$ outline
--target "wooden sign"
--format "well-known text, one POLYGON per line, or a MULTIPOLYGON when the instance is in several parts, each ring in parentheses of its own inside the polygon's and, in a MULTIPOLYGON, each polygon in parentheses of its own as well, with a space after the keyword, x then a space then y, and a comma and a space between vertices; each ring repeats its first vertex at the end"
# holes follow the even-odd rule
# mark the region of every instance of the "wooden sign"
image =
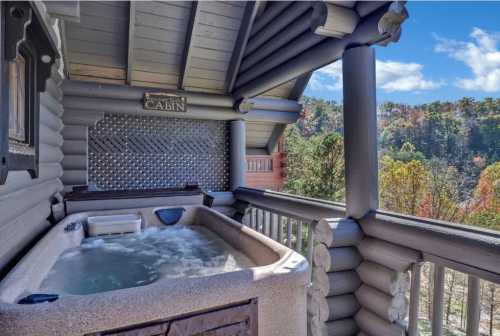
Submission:
POLYGON ((169 112, 187 112, 187 98, 172 94, 164 93, 144 93, 144 109, 151 110, 159 110, 169 112))

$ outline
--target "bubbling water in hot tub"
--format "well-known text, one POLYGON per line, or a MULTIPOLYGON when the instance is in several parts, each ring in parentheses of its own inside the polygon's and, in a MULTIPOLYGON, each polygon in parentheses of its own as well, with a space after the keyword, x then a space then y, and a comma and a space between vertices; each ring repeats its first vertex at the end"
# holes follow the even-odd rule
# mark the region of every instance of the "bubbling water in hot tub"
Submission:
POLYGON ((58 259, 40 286, 40 291, 61 294, 82 295, 125 288, 147 285, 161 278, 196 277, 234 271, 254 266, 251 260, 240 252, 233 248, 218 236, 202 226, 176 225, 160 228, 154 227, 148 228, 139 233, 119 235, 107 237, 95 237, 83 239, 81 246, 66 250, 58 259))

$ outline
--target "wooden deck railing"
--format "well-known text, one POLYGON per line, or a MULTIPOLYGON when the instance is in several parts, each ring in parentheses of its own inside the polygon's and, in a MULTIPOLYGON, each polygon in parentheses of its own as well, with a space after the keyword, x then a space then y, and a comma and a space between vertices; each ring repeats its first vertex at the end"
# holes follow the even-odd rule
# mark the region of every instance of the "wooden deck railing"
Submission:
POLYGON ((432 288, 432 297, 427 299, 432 301, 431 311, 432 319, 430 323, 432 336, 440 336, 444 334, 444 316, 445 274, 452 272, 459 272, 467 275, 467 289, 465 293, 467 298, 466 331, 467 336, 479 336, 480 312, 480 283, 483 279, 499 286, 500 282, 500 232, 434 220, 401 215, 383 211, 379 211, 366 217, 360 221, 364 233, 373 237, 396 243, 402 244, 421 253, 421 260, 411 266, 411 278, 410 301, 408 323, 408 336, 419 336, 418 329, 422 280, 421 272, 423 263, 429 263, 433 274, 426 284, 432 288))
POLYGON ((335 232, 341 225, 324 219, 345 216, 345 209, 342 204, 268 191, 240 187, 234 194, 236 198, 247 202, 251 205, 244 219, 245 224, 304 254, 313 265, 313 284, 309 299, 309 335, 331 335, 337 332, 369 332, 373 335, 402 335, 417 336, 421 310, 422 266, 430 264, 432 276, 427 276, 425 284, 433 296, 425 299, 431 303, 431 330, 427 335, 438 336, 444 335, 445 275, 451 272, 460 272, 468 275, 467 288, 463 290, 467 296, 466 336, 478 336, 480 325, 480 281, 485 280, 500 285, 500 232, 439 221, 408 216, 382 211, 373 212, 358 221, 344 220, 344 224, 354 223, 353 237, 345 237, 345 231, 335 232), (360 282, 355 288, 340 290, 334 285, 344 277, 352 280, 350 284, 360 282), (335 270, 333 264, 346 257, 351 258, 352 269, 335 270), (319 236, 325 227, 330 228, 328 235, 341 237, 346 241, 337 243, 319 236), (334 308, 340 303, 348 304, 351 311, 340 316, 334 308), (355 234, 356 225, 362 229, 362 234, 355 234), (360 260, 356 262, 356 255, 358 250, 360 260), (404 279, 411 279, 406 286, 404 279), (328 258, 325 263, 319 258, 328 258), (406 304, 401 305, 401 296, 406 304), (358 302, 352 302, 354 296, 358 302))
POLYGON ((242 200, 249 202, 250 206, 243 220, 244 224, 289 247, 302 254, 312 263, 312 258, 314 239, 313 229, 316 222, 325 215, 336 216, 343 216, 345 210, 341 204, 330 202, 320 202, 316 200, 288 194, 271 191, 266 191, 248 188, 239 188, 235 193, 236 198, 242 200))

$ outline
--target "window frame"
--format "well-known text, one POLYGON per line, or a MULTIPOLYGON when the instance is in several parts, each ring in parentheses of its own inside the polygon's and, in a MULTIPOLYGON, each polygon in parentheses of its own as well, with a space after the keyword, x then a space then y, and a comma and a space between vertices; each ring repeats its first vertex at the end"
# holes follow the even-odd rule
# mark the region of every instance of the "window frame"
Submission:
POLYGON ((52 67, 58 54, 57 49, 52 40, 35 3, 25 2, 1 2, 0 7, 0 100, 0 185, 4 184, 10 171, 27 171, 31 178, 38 178, 39 156, 39 108, 40 102, 39 93, 45 91, 45 81, 50 77, 52 67), (16 140, 10 139, 9 134, 10 102, 9 63, 15 59, 19 53, 25 58, 26 67, 25 72, 25 127, 26 137, 25 142, 28 147, 33 149, 33 153, 27 154, 15 153, 10 150, 10 145, 16 140))

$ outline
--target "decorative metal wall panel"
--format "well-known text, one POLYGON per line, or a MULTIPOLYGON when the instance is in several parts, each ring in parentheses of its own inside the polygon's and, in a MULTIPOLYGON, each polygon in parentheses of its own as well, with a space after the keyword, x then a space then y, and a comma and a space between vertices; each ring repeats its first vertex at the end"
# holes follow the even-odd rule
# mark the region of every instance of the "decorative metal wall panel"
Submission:
POLYGON ((226 122, 188 119, 107 114, 95 127, 89 127, 88 159, 89 163, 89 183, 103 190, 141 189, 182 187, 187 183, 197 183, 205 191, 224 191, 229 189, 229 142, 226 122))

